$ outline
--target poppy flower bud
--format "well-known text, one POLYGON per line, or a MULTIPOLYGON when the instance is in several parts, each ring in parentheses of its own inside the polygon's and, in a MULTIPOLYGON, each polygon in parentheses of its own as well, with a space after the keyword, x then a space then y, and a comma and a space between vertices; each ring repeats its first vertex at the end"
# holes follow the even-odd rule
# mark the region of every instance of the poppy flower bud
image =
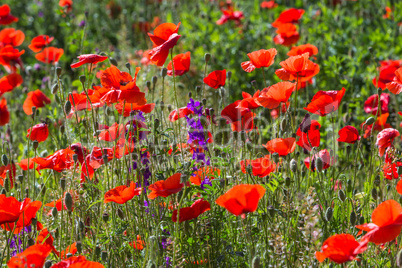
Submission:
POLYGON ((154 128, 157 129, 158 129, 158 128, 160 125, 160 121, 157 117, 154 121, 154 128))
POLYGON ((58 83, 57 83, 53 84, 53 85, 51 89, 51 93, 53 94, 56 94, 58 91, 58 87, 59 89, 58 83))
POLYGON ((33 119, 36 113, 36 109, 37 110, 36 106, 32 106, 31 110, 32 112, 32 117, 33 119))
POLYGON ((97 245, 95 249, 95 258, 98 259, 99 258, 101 249, 99 245, 97 245))
POLYGON ((252 268, 260 268, 260 258, 258 255, 254 257, 252 261, 252 268))
POLYGON ((128 61, 126 64, 125 62, 125 67, 127 68, 130 73, 131 71, 131 65, 128 61))
POLYGON ((120 219, 124 220, 124 214, 122 210, 120 209, 122 208, 118 208, 117 213, 120 219))
POLYGON ((190 92, 192 91, 188 92, 188 97, 191 98, 192 98, 192 92, 190 92))
POLYGON ((75 163, 78 161, 78 155, 77 154, 73 154, 73 159, 75 163))
POLYGON ((157 82, 157 78, 158 80, 157 76, 153 76, 152 79, 152 85, 153 83, 154 87, 157 82))
POLYGON ((328 207, 325 214, 325 217, 328 222, 332 219, 333 213, 333 209, 330 207, 328 207))
MULTIPOLYGON (((169 103, 167 106, 167 108, 170 114, 172 112, 173 108, 169 103)), ((163 102, 161 102, 161 106, 163 106, 163 102)))
POLYGON ((53 208, 51 213, 54 218, 57 216, 58 212, 56 207, 53 207, 53 208))
POLYGON ((291 159, 290 164, 290 169, 294 174, 297 170, 297 161, 295 159, 291 159))
POLYGON ((213 108, 210 108, 209 111, 211 117, 214 115, 215 111, 213 108))
POLYGON ((229 71, 227 73, 227 77, 230 81, 232 74, 232 73, 233 72, 229 71))
POLYGON ((86 76, 85 75, 81 75, 79 78, 80 82, 84 84, 86 81, 86 76))
POLYGON ((201 86, 196 86, 195 89, 197 94, 200 95, 201 90, 201 86))
POLYGON ((65 200, 65 204, 67 208, 67 209, 70 213, 72 211, 73 201, 71 194, 68 191, 65 195, 64 200, 65 200))
POLYGON ((286 129, 287 121, 285 116, 281 121, 280 124, 280 129, 283 131, 287 130, 286 129))
POLYGON ((52 265, 52 261, 51 260, 47 260, 45 263, 44 267, 46 268, 50 268, 52 265))
POLYGON ((382 93, 382 89, 380 88, 377 89, 377 93, 380 97, 382 93))
POLYGON ((350 215, 350 222, 352 226, 354 226, 356 222, 357 218, 357 216, 355 212, 356 211, 352 211, 350 215))
POLYGON ((289 187, 291 182, 291 181, 290 177, 286 177, 285 179, 285 183, 286 187, 289 187))
POLYGON ((317 157, 315 163, 316 169, 319 171, 317 172, 321 172, 323 169, 323 161, 321 157, 317 157))
POLYGON ((206 97, 205 99, 204 97, 202 100, 203 105, 205 106, 207 101, 206 97))
POLYGON ((107 257, 108 257, 107 251, 102 251, 101 254, 101 258, 102 262, 106 262, 107 261, 107 257))
POLYGON ((146 86, 150 91, 151 87, 151 81, 147 80, 149 81, 146 81, 146 86))
POLYGON ((103 212, 102 218, 104 222, 108 222, 109 218, 109 214, 105 212, 104 214, 103 212))
POLYGON ((8 193, 10 190, 10 181, 8 177, 8 175, 4 180, 4 188, 8 193))
POLYGON ((205 53, 204 58, 205 62, 208 63, 211 57, 211 54, 209 53, 205 53))
POLYGON ((66 186, 66 179, 65 178, 61 178, 60 181, 60 186, 63 191, 65 190, 66 186))
POLYGON ((2 157, 2 162, 4 166, 7 166, 9 162, 8 159, 7 155, 5 154, 3 154, 2 157))
POLYGON ((39 143, 37 140, 36 140, 33 141, 33 147, 35 151, 38 147, 39 143))
POLYGON ((381 181, 380 180, 381 178, 378 174, 375 178, 374 183, 375 186, 379 186, 381 181))
POLYGON ((27 186, 25 189, 25 195, 27 199, 29 196, 29 189, 27 186))
POLYGON ((64 106, 64 110, 67 115, 71 112, 71 107, 72 109, 71 102, 68 100, 67 100, 64 106))
POLYGON ((361 216, 359 219, 359 223, 362 224, 366 223, 365 222, 365 220, 364 216, 361 216))
POLYGON ((62 72, 62 68, 60 67, 56 67, 56 72, 57 76, 60 76, 62 72))
POLYGON ((80 255, 82 251, 82 242, 81 241, 77 241, 76 244, 77 250, 79 253, 80 255))
POLYGON ((365 121, 365 125, 372 125, 375 121, 376 120, 372 117, 370 117, 365 121))
POLYGON ((373 188, 371 192, 372 198, 375 200, 377 200, 378 196, 377 189, 375 188, 373 188))
POLYGON ((112 57, 109 57, 109 60, 110 64, 111 64, 117 67, 118 65, 118 63, 116 59, 112 57))
POLYGON ((167 70, 168 72, 167 68, 162 68, 161 73, 162 78, 165 78, 167 74, 167 70))
POLYGON ((221 87, 219 92, 222 99, 225 97, 225 88, 221 87))
POLYGON ((343 203, 345 201, 346 197, 346 195, 342 189, 341 188, 338 192, 338 197, 343 203))
POLYGON ((349 179, 347 181, 347 191, 350 192, 352 191, 352 181, 353 180, 349 179))

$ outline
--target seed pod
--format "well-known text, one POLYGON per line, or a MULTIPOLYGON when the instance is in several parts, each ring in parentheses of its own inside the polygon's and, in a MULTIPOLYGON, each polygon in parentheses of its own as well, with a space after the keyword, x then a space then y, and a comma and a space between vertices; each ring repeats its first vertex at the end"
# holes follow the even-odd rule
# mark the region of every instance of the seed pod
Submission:
POLYGON ((86 76, 85 75, 81 75, 79 78, 80 81, 83 85, 86 81, 86 76))
POLYGON ((57 83, 53 84, 53 85, 51 89, 51 93, 53 94, 56 94, 57 93, 59 88, 58 83, 57 83))
POLYGON ((372 117, 370 117, 365 121, 365 125, 372 125, 375 121, 376 120, 372 117))
POLYGON ((328 207, 325 214, 325 217, 328 222, 332 219, 333 213, 333 211, 331 207, 328 207))
POLYGON ((2 162, 4 166, 7 166, 9 162, 8 158, 6 154, 3 154, 2 157, 2 162))
POLYGON ((102 251, 101 254, 101 258, 102 262, 106 262, 107 260, 108 255, 107 251, 102 251))
POLYGON ((118 65, 118 64, 117 60, 112 57, 109 57, 109 62, 113 65, 117 67, 118 65))
POLYGON ((208 63, 211 57, 211 54, 209 53, 205 53, 204 58, 205 62, 208 63))
POLYGON ((380 186, 381 180, 380 182, 380 177, 378 174, 375 178, 374 182, 374 186, 378 186, 376 187, 380 186))
POLYGON ((346 195, 342 189, 341 188, 338 192, 338 196, 341 201, 344 202, 346 198, 346 195))
POLYGON ((33 149, 36 150, 38 148, 39 142, 36 140, 34 140, 33 143, 33 149))
POLYGON ((373 188, 371 194, 373 199, 376 200, 377 200, 378 196, 377 189, 375 188, 373 188))
POLYGON ((118 208, 117 213, 120 219, 124 220, 124 214, 122 210, 120 209, 122 208, 118 208))
POLYGON ((258 255, 254 257, 252 261, 252 268, 260 268, 260 258, 258 255))
POLYGON ((380 88, 377 89, 377 94, 380 96, 382 93, 382 89, 380 88))
POLYGON ((161 73, 162 78, 165 78, 167 74, 167 68, 162 68, 161 73))
POLYGON ((351 154, 351 150, 352 148, 349 144, 346 148, 346 154, 349 155, 351 154))
POLYGON ((323 161, 321 157, 317 157, 315 163, 317 171, 320 172, 323 170, 323 161))
MULTIPOLYGON (((131 71, 131 65, 128 61, 126 64, 125 62, 125 67, 127 68, 130 73, 131 71)), ((117 64, 117 62, 115 63, 117 64)), ((118 65, 116 65, 116 66, 117 66, 118 65)))
POLYGON ((81 241, 77 241, 76 244, 77 250, 79 253, 80 255, 82 251, 82 242, 81 241))
POLYGON ((65 190, 66 186, 66 180, 63 176, 60 180, 60 186, 63 191, 65 190))
POLYGON ((352 211, 350 215, 350 222, 352 226, 354 226, 356 222, 357 218, 357 216, 355 212, 356 211, 352 211))
POLYGON ((56 207, 55 206, 52 210, 52 215, 54 219, 57 215, 58 213, 58 212, 56 207))
POLYGON ((290 169, 293 173, 297 172, 297 161, 295 159, 291 159, 290 164, 290 169))
POLYGON ((73 200, 71 194, 68 192, 67 191, 64 198, 65 200, 65 204, 67 208, 67 209, 70 213, 72 210, 73 204, 73 200))
POLYGON ((227 77, 230 81, 232 74, 232 73, 233 72, 229 71, 227 73, 227 77))
POLYGON ((151 81, 147 80, 149 81, 146 81, 146 86, 150 91, 151 87, 151 81))
POLYGON ((154 87, 157 82, 157 78, 158 80, 157 76, 153 76, 152 79, 152 85, 153 83, 154 87))
POLYGON ((67 115, 70 114, 72 106, 71 107, 71 103, 70 100, 67 100, 64 106, 64 110, 67 115))
POLYGON ((154 121, 154 128, 157 129, 158 129, 158 128, 160 124, 160 120, 157 118, 155 118, 154 121))

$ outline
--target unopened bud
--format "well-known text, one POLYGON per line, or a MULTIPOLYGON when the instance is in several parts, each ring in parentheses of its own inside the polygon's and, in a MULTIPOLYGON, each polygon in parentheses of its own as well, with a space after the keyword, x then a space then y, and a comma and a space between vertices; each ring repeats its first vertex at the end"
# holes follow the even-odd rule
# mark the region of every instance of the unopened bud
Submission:
POLYGON ((374 117, 370 117, 365 121, 365 125, 372 125, 375 121, 374 117))
POLYGON ((56 207, 53 207, 52 212, 52 216, 55 218, 57 216, 58 212, 56 207))
POLYGON ((57 93, 59 88, 58 83, 57 83, 53 84, 53 85, 51 89, 51 93, 53 94, 56 94, 57 93))
POLYGON ((315 163, 317 171, 320 172, 323 170, 323 161, 321 157, 317 157, 315 163))
POLYGON ((205 62, 208 63, 211 57, 211 54, 209 53, 205 53, 204 58, 205 62))
POLYGON ((10 178, 9 180, 8 175, 4 180, 4 188, 8 193, 10 190, 10 178))
POLYGON ((154 121, 154 128, 157 129, 158 129, 158 128, 160 125, 160 121, 157 117, 154 121))
POLYGON ((207 100, 208 99, 204 98, 202 100, 203 105, 205 106, 207 102, 207 100))
POLYGON ((154 87, 157 82, 157 78, 158 80, 157 76, 153 76, 152 79, 152 85, 153 83, 154 87))
POLYGON ((64 106, 64 110, 67 115, 69 115, 71 111, 72 107, 70 100, 67 100, 64 106))
POLYGON ((50 268, 52 265, 52 261, 51 260, 47 260, 45 263, 44 267, 46 268, 50 268))
POLYGON ((346 194, 345 193, 341 188, 338 192, 338 198, 343 202, 344 202, 346 198, 346 194))
POLYGON ((66 186, 66 180, 64 177, 60 179, 60 186, 63 191, 65 190, 66 186))
POLYGON ((79 253, 80 255, 82 251, 82 242, 81 241, 77 241, 76 244, 77 250, 79 253))
POLYGON ((38 147, 39 143, 37 140, 36 140, 33 141, 33 147, 35 151, 38 147))
POLYGON ((73 204, 73 200, 71 195, 68 191, 65 195, 64 200, 65 198, 65 204, 67 208, 67 209, 70 213, 72 210, 73 204))
POLYGON ((371 192, 372 198, 375 200, 377 200, 378 196, 377 189, 375 188, 373 188, 371 192))
POLYGON ((73 154, 73 159, 75 163, 78 161, 78 155, 77 154, 73 154))
POLYGON ((60 76, 62 72, 62 68, 60 67, 56 67, 56 72, 57 76, 60 76))
POLYGON ((165 78, 167 74, 167 68, 162 68, 161 73, 162 78, 165 78))
POLYGON ((288 187, 290 186, 291 181, 290 177, 286 177, 285 180, 285 186, 288 187))
POLYGON ((325 214, 325 217, 328 222, 332 219, 333 213, 333 211, 331 207, 328 207, 325 214))
POLYGON ((290 169, 294 174, 297 170, 297 161, 295 159, 291 159, 290 164, 290 169))
POLYGON ((350 215, 350 222, 352 226, 354 226, 356 222, 357 218, 357 216, 355 212, 356 211, 352 211, 350 215))
POLYGON ((109 62, 113 65, 117 67, 118 65, 117 60, 112 57, 109 57, 109 62))
POLYGON ((230 81, 232 74, 232 73, 233 72, 229 71, 227 73, 227 77, 230 81))
POLYGON ((102 262, 106 262, 107 261, 107 257, 108 257, 107 251, 102 251, 101 254, 101 258, 102 262))
POLYGON ((4 166, 7 166, 9 162, 8 158, 6 154, 3 154, 2 157, 2 162, 4 166))
POLYGON ((103 212, 102 218, 104 222, 108 222, 109 218, 109 214, 105 212, 104 214, 103 212))
POLYGON ((80 81, 83 85, 86 81, 86 76, 85 75, 81 75, 79 78, 80 81))
MULTIPOLYGON (((131 64, 129 62, 125 63, 125 66, 128 69, 129 72, 131 72, 131 64)), ((116 63, 116 64, 118 64, 116 63)), ((113 65, 115 65, 113 64, 113 65)), ((116 65, 116 66, 118 66, 116 65)))

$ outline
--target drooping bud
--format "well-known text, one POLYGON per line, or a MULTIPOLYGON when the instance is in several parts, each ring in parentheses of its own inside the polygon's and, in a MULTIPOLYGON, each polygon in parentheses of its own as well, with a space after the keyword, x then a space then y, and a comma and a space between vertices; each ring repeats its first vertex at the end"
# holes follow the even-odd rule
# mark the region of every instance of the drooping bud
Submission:
POLYGON ((149 81, 146 81, 146 86, 150 91, 151 87, 151 81, 147 80, 149 81))
POLYGON ((370 117, 368 118, 367 118, 366 122, 365 120, 365 125, 372 125, 375 121, 374 117, 370 117))
POLYGON ((2 162, 4 166, 7 166, 9 162, 8 158, 6 154, 3 154, 2 157, 2 162))
POLYGON ((325 214, 325 217, 328 222, 332 219, 333 213, 333 209, 330 207, 328 207, 325 214))
POLYGON ((232 74, 232 73, 233 72, 229 71, 227 73, 227 77, 230 81, 232 74))
POLYGON ((51 93, 53 94, 56 94, 57 93, 59 88, 58 83, 57 83, 53 84, 53 85, 51 89, 51 93))
POLYGON ((375 200, 377 200, 378 196, 377 189, 375 188, 373 188, 371 192, 372 198, 375 200))
POLYGON ((112 57, 109 57, 109 62, 113 65, 117 67, 118 65, 118 64, 117 60, 112 57))
POLYGON ((72 107, 70 100, 67 100, 64 106, 64 110, 67 115, 69 115, 71 111, 72 107))
MULTIPOLYGON (((125 62, 125 67, 127 68, 130 73, 131 71, 131 65, 128 61, 126 64, 125 62)), ((117 66, 116 64, 115 66, 117 66)))
POLYGON ((73 159, 75 163, 78 161, 78 154, 73 154, 73 159))
POLYGON ((344 202, 346 198, 346 194, 345 193, 341 188, 338 192, 338 198, 343 202, 344 202))
POLYGON ((77 250, 79 253, 80 255, 82 251, 82 242, 81 241, 77 241, 76 244, 77 250))

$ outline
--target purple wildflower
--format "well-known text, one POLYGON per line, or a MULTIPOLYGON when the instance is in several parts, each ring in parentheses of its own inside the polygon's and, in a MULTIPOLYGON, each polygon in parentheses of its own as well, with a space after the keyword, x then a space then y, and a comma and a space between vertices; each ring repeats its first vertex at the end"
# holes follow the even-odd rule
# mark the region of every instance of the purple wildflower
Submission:
POLYGON ((204 186, 207 185, 212 186, 212 182, 211 181, 208 177, 207 175, 201 183, 201 189, 205 190, 203 189, 207 188, 204 186))

